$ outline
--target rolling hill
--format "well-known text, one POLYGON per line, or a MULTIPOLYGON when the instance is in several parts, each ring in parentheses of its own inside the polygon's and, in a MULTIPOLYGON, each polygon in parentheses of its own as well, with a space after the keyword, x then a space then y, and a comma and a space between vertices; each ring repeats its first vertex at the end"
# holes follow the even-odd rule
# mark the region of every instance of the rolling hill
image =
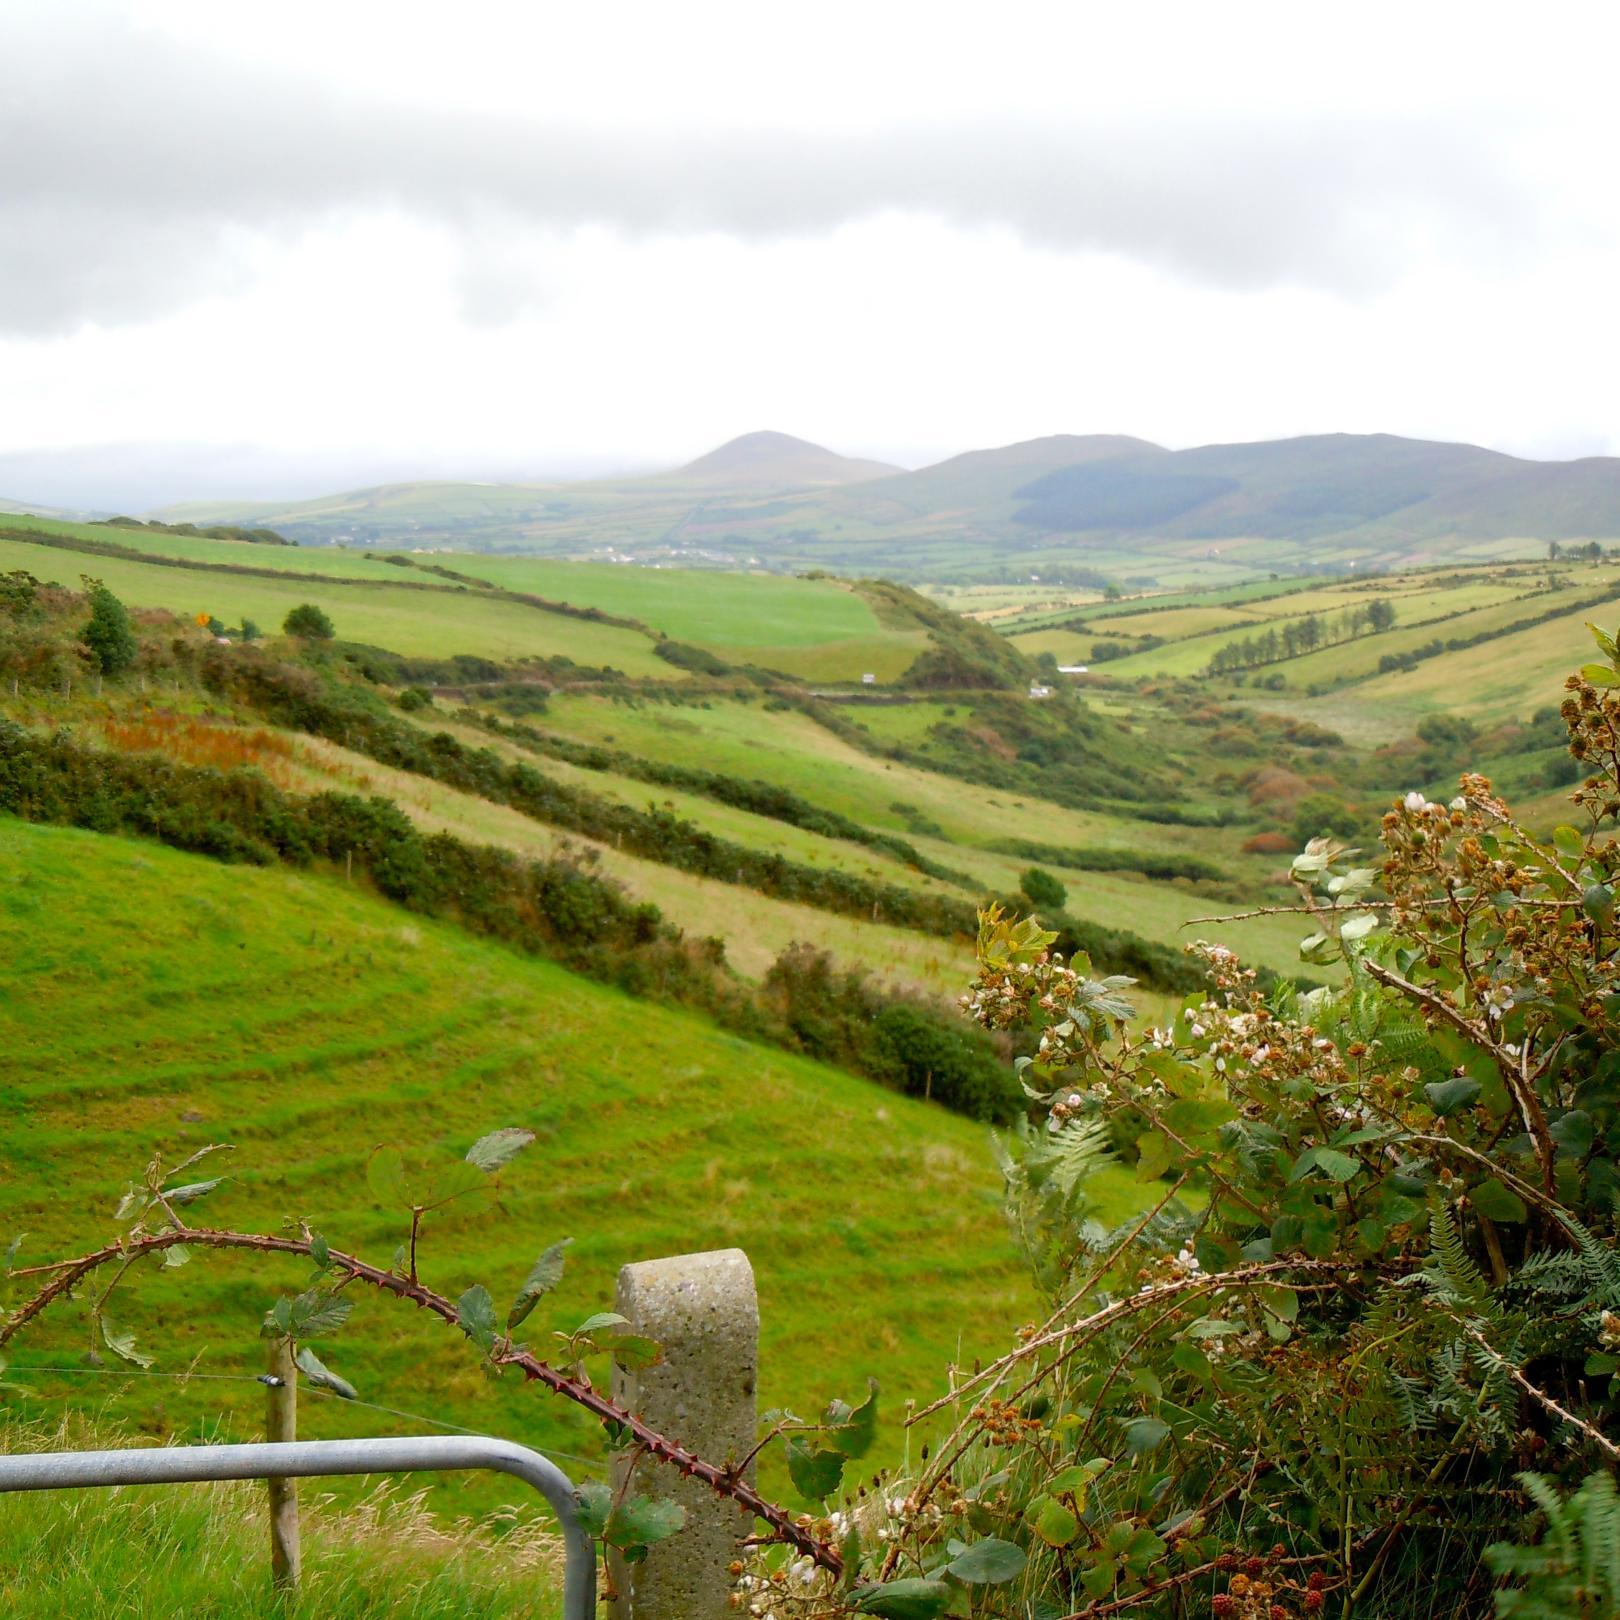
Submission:
POLYGON ((648 483, 705 485, 727 490, 757 488, 777 490, 800 487, 841 485, 878 478, 900 470, 886 463, 843 456, 808 441, 775 431, 756 431, 736 438, 674 471, 643 480, 648 483))
POLYGON ((780 432, 748 433, 668 473, 616 480, 543 484, 401 483, 287 504, 195 503, 164 509, 164 517, 268 525, 308 544, 402 545, 690 566, 828 570, 934 581, 1052 578, 1143 588, 1227 582, 1269 572, 1398 567, 1444 558, 1475 561, 1536 554, 1549 542, 1620 538, 1620 458, 1535 462, 1479 447, 1376 435, 1333 434, 1173 450, 1123 435, 1057 435, 962 454, 911 472, 844 455, 780 432))

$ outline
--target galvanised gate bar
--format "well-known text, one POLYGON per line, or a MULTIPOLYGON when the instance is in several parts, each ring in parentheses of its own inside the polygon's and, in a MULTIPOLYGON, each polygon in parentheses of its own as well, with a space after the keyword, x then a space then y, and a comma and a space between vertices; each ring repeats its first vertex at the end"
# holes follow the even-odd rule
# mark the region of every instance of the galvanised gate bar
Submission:
POLYGON ((593 1542, 580 1526, 573 1486, 566 1476, 542 1454, 505 1440, 481 1436, 413 1436, 301 1442, 231 1444, 0 1456, 0 1492, 162 1483, 180 1483, 482 1469, 502 1472, 524 1481, 545 1497, 560 1523, 566 1547, 563 1620, 592 1620, 595 1603, 596 1556, 593 1542))

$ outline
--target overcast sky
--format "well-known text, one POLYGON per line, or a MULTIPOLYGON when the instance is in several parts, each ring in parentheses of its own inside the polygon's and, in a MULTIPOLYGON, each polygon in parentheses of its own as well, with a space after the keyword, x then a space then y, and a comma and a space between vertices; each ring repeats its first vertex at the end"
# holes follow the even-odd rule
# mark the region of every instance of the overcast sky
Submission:
POLYGON ((206 0, 3 0, 0 25, 0 496, 127 507, 195 493, 307 493, 390 475, 534 476, 669 464, 760 426, 914 465, 962 450, 1055 432, 1129 432, 1174 445, 1347 429, 1463 439, 1538 457, 1620 452, 1620 99, 1613 93, 1620 11, 1596 5, 1144 3, 635 3, 289 0, 255 8, 206 0))

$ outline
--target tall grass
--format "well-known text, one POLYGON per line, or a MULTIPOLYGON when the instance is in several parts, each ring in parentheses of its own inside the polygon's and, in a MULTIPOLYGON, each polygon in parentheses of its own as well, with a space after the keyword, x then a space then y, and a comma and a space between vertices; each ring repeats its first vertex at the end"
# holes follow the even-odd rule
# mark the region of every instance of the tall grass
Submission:
MULTIPOLYGON (((165 1620, 259 1620, 272 1613, 284 1620, 523 1620, 559 1614, 561 1540, 541 1513, 446 1521, 429 1512, 422 1496, 384 1479, 357 1502, 342 1507, 308 1483, 302 1487, 304 1570, 297 1600, 279 1601, 270 1584, 264 1489, 258 1482, 95 1489, 0 1496, 0 1612, 36 1620, 165 1620)), ((0 1448, 8 1452, 126 1446, 130 1438, 119 1429, 74 1420, 59 1427, 13 1423, 0 1429, 0 1448)))

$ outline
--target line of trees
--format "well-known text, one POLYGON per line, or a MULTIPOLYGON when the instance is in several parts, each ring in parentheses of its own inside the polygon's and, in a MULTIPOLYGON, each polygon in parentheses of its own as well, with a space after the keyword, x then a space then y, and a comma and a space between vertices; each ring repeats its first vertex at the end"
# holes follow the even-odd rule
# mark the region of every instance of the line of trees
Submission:
POLYGON ((1205 673, 1219 675, 1260 667, 1392 628, 1396 619, 1396 607, 1388 597, 1375 597, 1366 603, 1352 606, 1335 615, 1313 614, 1275 626, 1268 626, 1263 632, 1227 643, 1212 654, 1205 673))

